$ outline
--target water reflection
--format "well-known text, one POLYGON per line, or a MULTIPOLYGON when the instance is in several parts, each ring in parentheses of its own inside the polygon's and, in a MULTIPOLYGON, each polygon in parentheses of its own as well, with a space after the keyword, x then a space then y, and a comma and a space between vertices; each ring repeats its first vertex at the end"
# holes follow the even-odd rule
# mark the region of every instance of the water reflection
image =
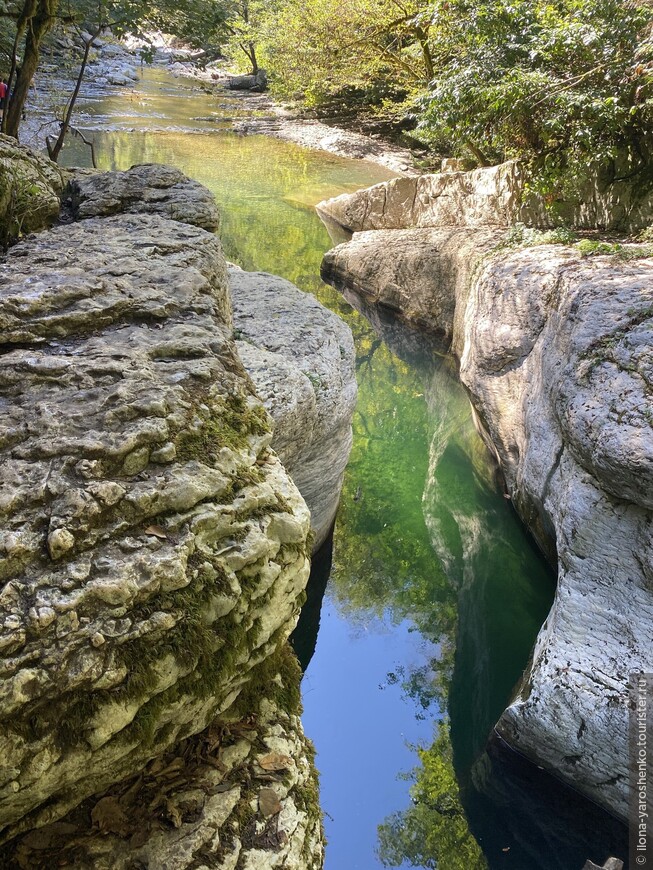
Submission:
MULTIPOLYGON (((534 793, 512 782, 493 756, 482 754, 486 739, 524 665, 552 597, 552 580, 502 495, 493 466, 473 428, 466 396, 457 380, 455 366, 424 338, 373 312, 374 330, 337 292, 319 282, 320 261, 331 240, 311 208, 319 200, 391 177, 382 167, 308 151, 280 141, 215 132, 215 118, 241 109, 155 71, 132 91, 113 96, 89 95, 77 124, 95 137, 101 168, 119 168, 150 161, 175 164, 213 190, 223 215, 221 235, 227 256, 244 268, 275 272, 313 294, 348 321, 356 340, 359 394, 354 443, 334 539, 333 566, 322 610, 317 648, 312 655, 318 623, 315 606, 299 653, 309 666, 304 684, 305 728, 317 745, 328 836, 327 869, 370 870, 383 862, 455 870, 482 867, 485 860, 467 825, 467 817, 492 867, 551 868, 549 843, 559 849, 565 834, 551 840, 532 835, 534 809, 520 817, 506 797, 534 793), (396 776, 420 762, 408 779, 396 776)), ((73 147, 64 154, 67 164, 88 163, 88 153, 73 147)))
POLYGON ((437 721, 432 745, 418 749, 419 766, 410 772, 412 806, 389 817, 379 828, 381 860, 390 867, 402 864, 455 870, 482 867, 545 870, 578 870, 588 857, 602 864, 608 854, 625 854, 625 828, 596 806, 502 746, 492 734, 493 725, 508 702, 528 660, 535 636, 552 604, 554 576, 505 499, 498 469, 474 428, 468 398, 457 377, 456 363, 426 336, 407 328, 389 314, 369 306, 358 294, 345 290, 346 299, 371 320, 377 335, 418 373, 423 387, 430 450, 422 505, 429 539, 441 567, 442 575, 430 574, 431 588, 424 598, 410 596, 411 612, 402 582, 386 592, 385 607, 401 617, 409 615, 423 635, 438 643, 439 658, 405 677, 404 686, 422 708, 448 712, 448 718, 437 721))

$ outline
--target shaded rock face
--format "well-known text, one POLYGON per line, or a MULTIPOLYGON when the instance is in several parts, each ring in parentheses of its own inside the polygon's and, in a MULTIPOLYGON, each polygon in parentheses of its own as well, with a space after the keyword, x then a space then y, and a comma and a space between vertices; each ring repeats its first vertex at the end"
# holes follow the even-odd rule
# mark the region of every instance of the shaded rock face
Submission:
POLYGON ((233 348, 226 269, 217 238, 201 229, 153 215, 120 215, 58 227, 12 248, 0 278, 0 334, 4 352, 0 360, 0 515, 1 634, 0 823, 3 840, 57 818, 88 796, 101 791, 233 708, 242 689, 293 628, 308 575, 307 540, 310 513, 270 446, 269 420, 233 348))
POLYGON ((212 194, 202 185, 190 179, 175 167, 157 164, 136 165, 127 171, 109 172, 74 178, 68 186, 70 208, 74 219, 109 216, 117 213, 144 214, 157 214, 173 220, 191 224, 213 231, 219 227, 219 213, 212 194))
POLYGON ((53 867, 73 867, 77 870, 130 870, 137 865, 154 868, 215 868, 256 867, 307 870, 322 867, 323 847, 320 813, 312 763, 313 749, 303 736, 299 715, 299 667, 290 649, 284 645, 263 666, 253 693, 250 686, 247 716, 213 722, 206 730, 175 745, 170 751, 155 758, 142 772, 87 800, 61 820, 16 838, 4 851, 2 867, 48 870, 53 867))
POLYGON ((24 146, 19 145, 15 139, 0 134, 0 227, 3 228, 0 243, 5 244, 13 240, 20 235, 40 230, 55 220, 59 213, 60 205, 59 197, 64 187, 64 180, 61 172, 55 164, 24 146))
POLYGON ((318 204, 318 211, 352 232, 383 229, 403 229, 415 227, 463 226, 473 228, 493 226, 506 227, 518 221, 529 225, 548 227, 560 222, 587 229, 602 228, 635 231, 649 226, 653 209, 653 191, 637 183, 626 181, 610 183, 608 179, 599 178, 586 181, 577 202, 559 203, 556 218, 546 209, 544 199, 534 193, 525 191, 526 174, 521 164, 512 161, 496 166, 476 169, 468 172, 457 171, 394 179, 353 194, 345 194, 318 204))
POLYGON ((341 288, 352 288, 372 302, 417 326, 439 335, 451 342, 461 330, 456 328, 456 315, 464 311, 464 300, 468 291, 470 277, 485 255, 505 237, 500 229, 480 229, 476 230, 448 227, 419 229, 387 230, 382 234, 383 245, 379 244, 380 234, 376 232, 356 232, 349 243, 339 245, 324 253, 321 272, 324 280, 341 288), (452 293, 441 293, 442 286, 451 287, 452 293))
POLYGON ((450 336, 451 346, 460 358, 460 374, 489 445, 498 457, 514 505, 558 567, 558 588, 553 608, 537 640, 533 660, 517 697, 498 722, 501 735, 512 745, 625 820, 627 812, 627 739, 630 674, 653 669, 653 420, 651 414, 653 374, 653 261, 643 259, 624 262, 608 257, 581 258, 574 249, 554 245, 492 252, 488 231, 444 229, 365 232, 326 255, 326 275, 345 283, 350 270, 357 285, 368 281, 367 294, 382 299, 384 281, 400 276, 403 314, 450 336), (420 265, 406 278, 400 269, 408 238, 416 245, 409 255, 420 265))
POLYGON ((232 267, 229 276, 233 299, 234 327, 239 355, 274 421, 273 447, 310 508, 315 550, 325 541, 335 519, 344 472, 352 442, 351 422, 356 401, 355 358, 353 340, 349 327, 336 315, 326 309, 312 296, 301 291, 284 279, 264 273, 249 273, 232 267))

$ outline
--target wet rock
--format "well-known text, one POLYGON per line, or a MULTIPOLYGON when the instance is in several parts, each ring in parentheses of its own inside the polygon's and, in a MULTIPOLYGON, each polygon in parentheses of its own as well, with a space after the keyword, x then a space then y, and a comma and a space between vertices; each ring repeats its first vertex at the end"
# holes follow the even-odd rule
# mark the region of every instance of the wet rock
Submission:
POLYGON ((337 316, 325 308, 311 295, 303 292, 284 279, 261 272, 250 273, 232 267, 229 274, 234 310, 234 326, 239 354, 275 424, 272 445, 310 508, 315 550, 325 541, 335 518, 345 469, 352 443, 351 424, 357 393, 353 339, 349 327, 337 316))
POLYGON ((441 335, 450 343, 459 330, 454 329, 456 312, 464 312, 470 277, 486 255, 504 238, 504 232, 498 229, 468 229, 448 227, 434 228, 357 232, 348 243, 338 245, 325 253, 322 263, 322 278, 335 286, 352 288, 372 302, 417 326, 441 335))
POLYGON ((68 189, 72 214, 75 219, 106 216, 120 213, 139 214, 158 214, 164 217, 201 227, 213 231, 219 227, 219 213, 213 197, 205 187, 190 179, 175 167, 156 164, 146 164, 133 167, 129 170, 75 177, 70 183, 68 189))

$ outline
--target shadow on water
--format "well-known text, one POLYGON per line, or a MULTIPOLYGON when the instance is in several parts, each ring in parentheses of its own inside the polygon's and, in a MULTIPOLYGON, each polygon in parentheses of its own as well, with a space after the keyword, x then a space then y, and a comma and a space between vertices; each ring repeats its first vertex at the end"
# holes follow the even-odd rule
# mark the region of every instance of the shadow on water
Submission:
POLYGON ((424 514, 432 545, 454 593, 457 618, 450 642, 452 652, 448 668, 440 666, 440 706, 448 711, 449 721, 440 722, 433 745, 418 752, 422 766, 412 772, 414 806, 389 818, 380 828, 382 856, 390 866, 404 860, 413 865, 451 870, 487 867, 520 870, 580 870, 588 857, 600 864, 610 855, 626 857, 627 829, 603 810, 516 753, 492 733, 493 726, 510 699, 528 661, 536 634, 546 617, 554 594, 554 575, 504 496, 496 465, 473 428, 468 399, 458 379, 456 361, 442 354, 441 344, 399 322, 392 314, 371 306, 354 291, 343 290, 348 301, 367 318, 390 349, 420 371, 428 410, 429 466, 423 499, 424 514), (481 845, 482 856, 470 843, 481 845))
MULTIPOLYGON (((349 323, 355 338, 359 401, 354 422, 355 439, 331 552, 324 548, 315 560, 307 603, 292 641, 307 672, 304 690, 306 729, 317 745, 324 806, 327 811, 327 869, 369 870, 380 865, 465 870, 508 867, 515 870, 579 870, 587 856, 601 863, 608 851, 617 854, 621 829, 583 800, 527 763, 486 742, 521 673, 553 597, 553 578, 502 494, 496 468, 473 427, 467 397, 457 377, 456 363, 428 338, 348 296, 374 326, 352 310, 341 294, 319 282, 320 260, 331 241, 312 208, 320 200, 392 177, 380 167, 309 151, 276 140, 206 132, 234 109, 154 70, 133 90, 114 97, 98 95, 81 106, 80 126, 95 136, 100 166, 109 170, 148 161, 173 163, 214 191, 223 215, 221 237, 227 256, 244 268, 276 272, 316 296, 349 323), (418 764, 405 782, 394 774, 414 763, 418 764)), ((68 165, 89 158, 73 149, 65 154, 68 165)))
POLYGON ((302 608, 298 624, 289 639, 301 666, 302 672, 306 671, 315 652, 320 624, 320 619, 324 597, 332 566, 333 548, 333 529, 328 538, 316 553, 312 556, 310 577, 307 586, 307 598, 302 608))

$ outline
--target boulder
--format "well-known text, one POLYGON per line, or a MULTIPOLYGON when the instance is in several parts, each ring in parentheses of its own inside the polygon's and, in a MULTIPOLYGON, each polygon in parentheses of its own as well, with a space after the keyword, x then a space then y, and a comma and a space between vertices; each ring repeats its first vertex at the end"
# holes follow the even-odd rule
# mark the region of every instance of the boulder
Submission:
POLYGON ((156 164, 135 165, 129 170, 77 176, 70 183, 67 190, 72 215, 75 220, 123 213, 136 214, 154 214, 214 231, 219 227, 219 213, 212 194, 202 185, 190 179, 175 167, 156 164))
MULTIPOLYGON (((558 570, 558 586, 553 608, 539 635, 532 659, 519 691, 497 725, 500 735, 519 751, 625 820, 628 812, 628 712, 631 706, 631 674, 653 671, 653 421, 650 398, 653 388, 653 260, 625 244, 623 260, 612 256, 582 257, 575 248, 551 244, 519 249, 496 246, 503 234, 497 229, 443 227, 355 233, 352 241, 326 254, 323 274, 340 286, 348 283, 415 323, 443 335, 460 359, 460 376, 470 394, 478 425, 500 462, 512 502, 558 570)), ((370 189, 367 206, 363 192, 352 196, 348 214, 383 214, 374 204, 383 200, 378 187, 370 189)))
POLYGON ((267 75, 265 71, 261 69, 256 74, 232 76, 227 79, 227 88, 234 90, 246 90, 262 92, 266 90, 267 86, 267 75))
POLYGON ((48 159, 19 144, 15 139, 0 134, 0 244, 7 244, 22 235, 42 229, 51 223, 58 217, 60 209, 60 196, 64 187, 64 180, 61 170, 48 159))
POLYGON ((352 335, 348 326, 313 297, 282 278, 261 272, 250 273, 231 267, 229 277, 233 300, 235 334, 239 354, 274 422, 273 446, 310 508, 315 552, 326 539, 335 519, 344 473, 352 443, 351 423, 356 401, 355 355, 352 335))
POLYGON ((0 598, 2 688, 0 740, 0 824, 2 841, 58 819, 87 797, 105 790, 219 717, 236 716, 234 705, 294 627, 308 574, 309 510, 271 450, 268 418, 234 350, 226 270, 217 237, 201 229, 154 215, 125 215, 84 220, 32 237, 11 249, 0 278, 1 396, 3 412, 0 430, 0 573, 4 582, 0 598))

